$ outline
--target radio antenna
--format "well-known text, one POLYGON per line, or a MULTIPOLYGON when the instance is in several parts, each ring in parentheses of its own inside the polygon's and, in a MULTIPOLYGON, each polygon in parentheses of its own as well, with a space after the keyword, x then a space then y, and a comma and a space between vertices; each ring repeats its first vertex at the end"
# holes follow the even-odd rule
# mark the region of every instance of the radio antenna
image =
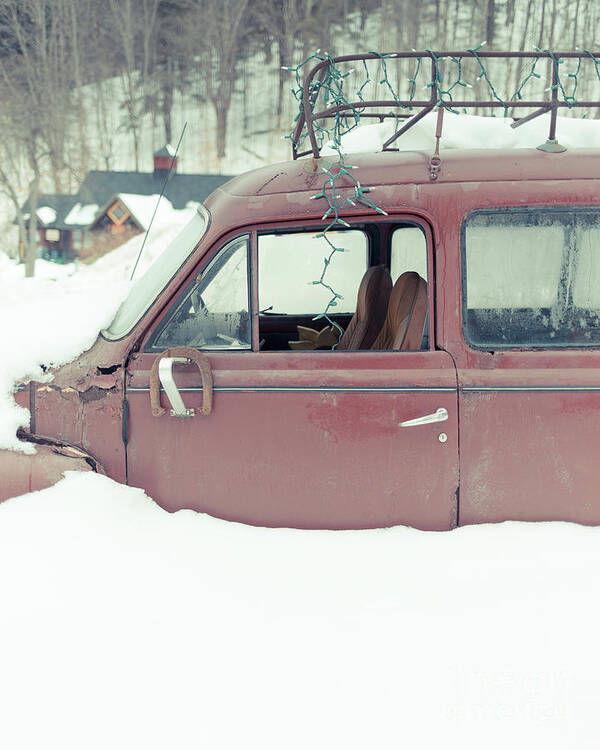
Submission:
POLYGON ((177 155, 180 146, 187 126, 187 120, 184 124, 174 155, 171 159, 171 161, 168 172, 163 183, 161 191, 157 201, 148 227, 133 268, 129 281, 132 281, 144 248, 152 226, 160 201, 163 196, 166 186, 170 178, 171 174, 177 155))

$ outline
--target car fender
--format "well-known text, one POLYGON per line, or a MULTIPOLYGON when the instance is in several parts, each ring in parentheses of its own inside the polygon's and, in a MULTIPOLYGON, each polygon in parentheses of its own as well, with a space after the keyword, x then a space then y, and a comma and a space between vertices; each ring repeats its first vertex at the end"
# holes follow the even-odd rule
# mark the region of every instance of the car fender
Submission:
POLYGON ((20 431, 19 437, 25 441, 36 444, 35 454, 9 450, 0 450, 0 502, 30 492, 48 488, 61 479, 65 471, 92 471, 104 474, 103 468, 94 457, 79 447, 58 441, 30 435, 20 431))

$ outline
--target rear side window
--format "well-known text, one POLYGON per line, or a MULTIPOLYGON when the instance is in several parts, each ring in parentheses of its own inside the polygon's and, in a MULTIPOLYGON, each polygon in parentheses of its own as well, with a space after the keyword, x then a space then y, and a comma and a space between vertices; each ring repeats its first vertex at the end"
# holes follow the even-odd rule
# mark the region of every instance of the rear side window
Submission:
POLYGON ((467 341, 475 347, 488 349, 509 348, 542 348, 600 346, 600 213, 593 209, 514 209, 476 213, 468 217, 463 227, 463 323, 467 341))

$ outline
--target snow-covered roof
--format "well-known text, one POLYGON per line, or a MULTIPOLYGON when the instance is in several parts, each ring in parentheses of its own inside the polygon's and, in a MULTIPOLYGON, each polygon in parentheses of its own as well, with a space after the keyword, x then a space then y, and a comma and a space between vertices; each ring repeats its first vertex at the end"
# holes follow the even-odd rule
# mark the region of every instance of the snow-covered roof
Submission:
POLYGON ((37 209, 36 214, 39 220, 45 225, 52 224, 56 219, 57 215, 55 210, 49 206, 43 205, 37 209))
POLYGON ((154 157, 169 157, 171 158, 175 156, 176 152, 175 148, 170 144, 167 143, 160 149, 154 153, 154 157))
POLYGON ((78 202, 72 208, 64 219, 64 223, 68 225, 73 225, 86 226, 92 223, 98 211, 99 207, 97 204, 87 204, 83 205, 78 202))
MULTIPOLYGON (((46 226, 67 230, 89 227, 96 217, 98 207, 106 206, 108 201, 121 194, 149 198, 159 195, 164 186, 164 196, 170 203, 173 209, 184 210, 189 202, 203 203, 208 195, 231 178, 226 175, 202 174, 173 174, 165 186, 163 178, 151 173, 119 171, 109 171, 91 170, 86 176, 78 192, 72 195, 60 194, 43 194, 39 196, 39 205, 51 208, 56 212, 56 216, 51 223, 41 222, 46 226)), ((21 207, 24 213, 29 213, 29 200, 21 207)), ((145 216, 145 210, 136 204, 141 216, 145 216)))
MULTIPOLYGON (((173 213, 174 209, 170 201, 163 196, 160 200, 158 194, 148 196, 124 193, 120 193, 114 197, 122 202, 141 229, 147 230, 153 215, 156 209, 155 221, 161 222, 173 213)), ((108 202, 112 205, 113 201, 108 202)))

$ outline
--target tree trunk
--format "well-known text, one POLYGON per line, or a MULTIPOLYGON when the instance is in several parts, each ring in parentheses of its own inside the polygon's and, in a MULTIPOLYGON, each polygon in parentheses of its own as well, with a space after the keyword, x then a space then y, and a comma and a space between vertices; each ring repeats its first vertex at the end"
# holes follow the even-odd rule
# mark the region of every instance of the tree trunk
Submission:
POLYGON ((542 0, 541 13, 540 30, 537 47, 542 48, 544 39, 544 32, 546 9, 546 0, 542 0))
POLYGON ((37 257, 38 229, 37 228, 37 213, 39 194, 39 174, 36 172, 30 186, 29 208, 30 212, 27 241, 25 244, 25 277, 30 278, 34 276, 35 270, 35 264, 37 257))
POLYGON ((217 150, 217 156, 219 160, 224 159, 226 152, 226 142, 227 126, 229 106, 229 102, 223 101, 217 101, 215 105, 217 124, 216 138, 217 150))
POLYGON ((277 116, 277 127, 281 127, 282 114, 283 110, 283 101, 285 85, 289 80, 289 74, 283 68, 292 64, 291 60, 285 60, 289 55, 287 50, 284 51, 283 42, 280 38, 278 43, 279 65, 279 78, 278 85, 277 108, 276 114, 277 116))
MULTIPOLYGON (((18 228, 19 246, 22 242, 23 248, 23 253, 25 253, 26 239, 26 226, 20 206, 17 200, 15 204, 16 214, 18 224, 18 228)), ((16 254, 20 260, 19 248, 16 254)), ((9 257, 12 257, 12 253, 9 253, 9 257)))
POLYGON ((496 11, 495 0, 488 0, 487 8, 486 29, 486 39, 489 46, 493 46, 494 42, 495 32, 495 13, 496 11))
POLYGON ((173 60, 169 56, 166 61, 166 76, 162 93, 162 100, 161 105, 166 143, 172 143, 172 119, 173 97, 173 60))

